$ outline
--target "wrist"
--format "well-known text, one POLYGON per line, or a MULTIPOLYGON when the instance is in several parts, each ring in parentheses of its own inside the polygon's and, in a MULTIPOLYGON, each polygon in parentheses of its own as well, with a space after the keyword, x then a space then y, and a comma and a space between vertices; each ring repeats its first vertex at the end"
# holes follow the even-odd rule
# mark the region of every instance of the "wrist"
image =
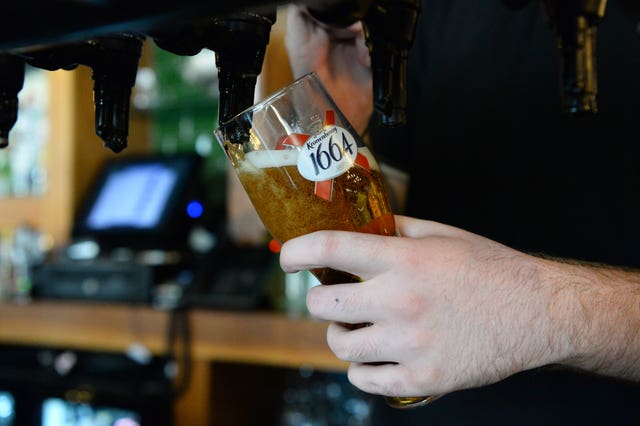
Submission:
POLYGON ((640 361, 637 355, 640 348, 640 292, 639 275, 635 272, 618 270, 608 267, 545 260, 544 279, 550 287, 549 312, 551 328, 549 334, 551 343, 555 349, 553 356, 557 363, 601 374, 640 378, 640 361))

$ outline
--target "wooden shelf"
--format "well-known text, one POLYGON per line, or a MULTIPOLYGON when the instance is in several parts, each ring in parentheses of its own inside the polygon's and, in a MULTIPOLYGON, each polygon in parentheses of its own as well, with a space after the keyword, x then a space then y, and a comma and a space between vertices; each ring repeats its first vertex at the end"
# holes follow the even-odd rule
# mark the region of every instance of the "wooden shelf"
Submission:
MULTIPOLYGON (((335 372, 346 371, 347 364, 337 359, 326 345, 326 323, 310 319, 292 318, 280 313, 223 311, 197 309, 186 312, 190 333, 190 350, 193 364, 187 392, 176 401, 175 410, 176 426, 189 425, 225 425, 229 416, 233 411, 233 406, 214 413, 210 406, 217 396, 212 393, 217 369, 211 366, 228 363, 290 368, 306 367, 320 371, 335 372)), ((161 355, 167 352, 167 337, 171 316, 169 312, 145 306, 74 302, 39 301, 26 304, 0 303, 0 344, 13 344, 95 351, 123 352, 134 343, 144 344, 153 354, 161 355)), ((226 390, 222 398, 229 399, 226 390)))
MULTIPOLYGON (((54 302, 33 302, 25 305, 11 304, 0 304, 0 342, 7 343, 74 348, 101 351, 123 351, 135 342, 144 344, 154 354, 165 354, 169 312, 148 307, 92 303, 54 302)), ((199 360, 240 362, 288 367, 307 365, 316 369, 339 371, 345 369, 345 363, 337 360, 327 347, 325 337, 326 323, 314 320, 290 318, 282 314, 269 312, 241 312, 205 310, 194 310, 187 313, 191 329, 192 357, 199 360)))

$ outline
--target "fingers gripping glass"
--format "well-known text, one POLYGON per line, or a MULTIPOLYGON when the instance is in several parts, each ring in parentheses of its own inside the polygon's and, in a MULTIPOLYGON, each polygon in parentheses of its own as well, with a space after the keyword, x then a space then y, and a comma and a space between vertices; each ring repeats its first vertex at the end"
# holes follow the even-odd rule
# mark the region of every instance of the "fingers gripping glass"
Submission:
MULTIPOLYGON (((261 220, 272 236, 281 243, 298 236, 320 230, 341 230, 395 236, 395 223, 383 177, 375 158, 339 110, 315 74, 311 73, 298 79, 265 100, 246 110, 218 127, 215 133, 261 220)), ((320 268, 310 271, 324 284, 359 282, 361 278, 348 273, 327 268, 320 268)), ((392 407, 405 408, 429 403, 434 397, 387 397, 387 401, 392 407)))

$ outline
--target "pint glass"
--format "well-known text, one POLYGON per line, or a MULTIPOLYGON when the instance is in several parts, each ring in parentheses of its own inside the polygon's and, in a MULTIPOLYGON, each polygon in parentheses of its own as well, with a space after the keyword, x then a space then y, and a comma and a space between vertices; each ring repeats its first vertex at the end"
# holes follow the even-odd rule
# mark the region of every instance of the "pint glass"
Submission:
MULTIPOLYGON (((395 232, 395 223, 383 177, 373 155, 339 110, 315 74, 309 73, 221 125, 215 131, 218 140, 224 150, 265 227, 278 242, 283 243, 292 238, 319 230, 341 230, 393 236, 395 232)), ((327 268, 319 268, 311 271, 322 284, 360 282, 360 278, 348 273, 327 268)), ((404 398, 386 397, 391 406, 402 408, 428 403, 429 397, 404 398)))

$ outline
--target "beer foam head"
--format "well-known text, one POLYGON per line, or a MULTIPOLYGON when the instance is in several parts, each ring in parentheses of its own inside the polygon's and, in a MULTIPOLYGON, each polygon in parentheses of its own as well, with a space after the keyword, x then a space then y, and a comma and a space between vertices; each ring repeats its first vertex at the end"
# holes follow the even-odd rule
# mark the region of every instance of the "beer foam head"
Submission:
POLYGON ((245 163, 248 162, 256 169, 261 169, 273 167, 294 166, 297 164, 298 153, 298 149, 285 149, 283 150, 262 150, 249 152, 245 154, 245 163))

